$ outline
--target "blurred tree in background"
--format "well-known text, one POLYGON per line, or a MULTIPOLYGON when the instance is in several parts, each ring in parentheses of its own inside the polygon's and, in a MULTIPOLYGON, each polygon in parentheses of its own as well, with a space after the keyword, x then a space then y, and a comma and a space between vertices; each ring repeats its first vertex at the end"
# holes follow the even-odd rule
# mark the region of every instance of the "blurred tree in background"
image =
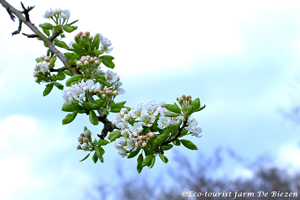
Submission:
POLYGON ((254 193, 254 197, 238 197, 235 199, 262 199, 267 200, 296 199, 300 199, 300 172, 290 167, 283 167, 275 165, 273 161, 265 155, 258 158, 250 163, 245 162, 244 160, 229 149, 218 148, 212 156, 206 158, 201 154, 197 157, 202 159, 196 159, 194 164, 181 153, 177 151, 174 157, 177 166, 172 168, 164 175, 160 175, 153 183, 149 182, 149 176, 142 174, 128 178, 125 177, 119 164, 117 169, 120 182, 115 183, 115 185, 111 185, 112 182, 108 183, 103 182, 99 185, 98 190, 99 196, 92 199, 99 199, 103 200, 108 199, 137 200, 170 200, 197 199, 213 200, 214 199, 234 199, 236 191, 249 193, 250 192, 254 193), (231 191, 231 196, 223 197, 182 197, 182 191, 207 192, 220 192, 225 194, 231 191), (232 166, 234 169, 243 169, 248 172, 247 175, 234 176, 232 171, 228 172, 224 171, 223 167, 224 153, 237 163, 232 166), (296 193, 298 197, 284 197, 272 196, 271 192, 287 192, 296 193), (268 192, 268 197, 258 197, 258 191, 268 192), (218 175, 217 172, 224 172, 218 175))

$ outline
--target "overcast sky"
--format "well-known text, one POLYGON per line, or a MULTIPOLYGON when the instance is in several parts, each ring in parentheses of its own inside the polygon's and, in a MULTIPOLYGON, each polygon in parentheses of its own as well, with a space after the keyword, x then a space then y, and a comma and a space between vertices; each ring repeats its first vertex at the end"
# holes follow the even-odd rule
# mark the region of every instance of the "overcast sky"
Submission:
MULTIPOLYGON (((120 77, 126 93, 116 99, 120 101, 126 100, 130 107, 153 100, 170 103, 183 94, 199 97, 202 103, 208 107, 194 115, 203 131, 203 138, 190 138, 198 147, 201 152, 209 155, 219 146, 231 148, 245 159, 254 159, 257 155, 270 154, 278 164, 300 167, 299 155, 300 125, 289 119, 283 113, 289 112, 300 99, 299 77, 300 73, 300 3, 296 1, 151 1, 87 1, 69 4, 65 2, 56 0, 41 2, 33 0, 25 0, 23 4, 36 7, 30 13, 32 22, 36 25, 49 21, 41 17, 48 8, 70 9, 72 20, 79 19, 77 31, 89 31, 93 34, 100 33, 112 41, 114 49, 110 54, 115 57, 115 71, 120 77)), ((124 173, 136 175, 136 159, 128 160, 120 157, 112 143, 105 148, 104 164, 93 164, 91 158, 82 163, 77 162, 87 154, 76 150, 78 136, 86 125, 95 135, 101 131, 101 126, 93 126, 85 115, 78 116, 72 124, 62 126, 61 121, 66 114, 60 110, 63 103, 62 92, 56 89, 47 97, 42 96, 44 85, 35 83, 32 75, 36 58, 46 53, 42 42, 19 35, 11 37, 11 33, 17 29, 18 22, 12 23, 5 9, 0 7, 1 30, 0 35, 0 114, 1 139, 0 144, 0 159, 1 195, 4 200, 69 199, 79 200, 101 180, 118 180, 114 170, 117 159, 123 167, 124 173)), ((172 165, 172 151, 165 154, 170 157, 167 166, 158 160, 153 170, 144 169, 142 173, 147 173, 149 177, 166 172, 172 165)), ((197 151, 192 151, 176 147, 191 160, 201 159, 197 151)), ((65 39, 67 43, 74 39, 72 34, 65 39)), ((23 25, 23 32, 30 34, 30 30, 23 25)), ((12 2, 14 7, 20 9, 19 2, 12 2)))

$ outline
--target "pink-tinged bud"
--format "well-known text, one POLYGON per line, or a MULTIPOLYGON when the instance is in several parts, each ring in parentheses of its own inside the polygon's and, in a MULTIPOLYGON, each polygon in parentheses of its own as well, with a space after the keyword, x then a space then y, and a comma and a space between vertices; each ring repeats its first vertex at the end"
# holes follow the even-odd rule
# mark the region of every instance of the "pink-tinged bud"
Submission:
POLYGON ((80 136, 83 137, 84 137, 84 133, 81 133, 80 136))
POLYGON ((145 139, 148 141, 151 139, 149 137, 145 139))
POLYGON ((142 139, 145 140, 146 138, 145 134, 144 136, 143 134, 142 139))
POLYGON ((95 64, 99 64, 99 60, 95 60, 95 64))
POLYGON ((82 58, 80 60, 82 64, 85 60, 85 58, 82 58))
POLYGON ((45 61, 49 61, 51 59, 47 56, 45 56, 44 59, 45 61))
POLYGON ((141 140, 142 140, 142 136, 138 136, 138 139, 141 140))
POLYGON ((34 71, 33 74, 34 77, 37 76, 38 72, 36 71, 34 71))
POLYGON ((91 34, 89 37, 89 40, 92 40, 93 38, 93 36, 91 34))
POLYGON ((81 65, 83 63, 81 61, 77 61, 76 64, 77 65, 81 65))
POLYGON ((93 62, 95 61, 94 58, 90 58, 90 61, 93 62))
POLYGON ((95 55, 94 58, 96 61, 98 59, 95 55))
POLYGON ((100 73, 104 74, 105 73, 104 70, 100 70, 100 73))
POLYGON ((84 65, 88 65, 90 63, 88 61, 84 61, 84 65))
POLYGON ((79 145, 77 145, 77 150, 80 150, 81 148, 81 146, 79 145))
POLYGON ((149 135, 152 139, 154 137, 154 133, 152 132, 150 132, 149 135))
POLYGON ((85 60, 89 60, 90 58, 90 56, 88 55, 84 57, 87 59, 85 60))
POLYGON ((144 142, 143 144, 142 142, 142 147, 146 147, 147 145, 148 144, 144 142))
POLYGON ((110 94, 111 93, 109 89, 107 92, 106 90, 106 94, 110 94))
POLYGON ((118 92, 116 91, 113 92, 114 95, 118 95, 118 92))
POLYGON ((87 138, 83 138, 83 142, 87 142, 87 138))
POLYGON ((142 140, 139 140, 138 143, 140 146, 142 144, 142 140))
POLYGON ((82 37, 86 37, 86 34, 84 33, 83 32, 82 37))
POLYGON ((101 96, 104 98, 107 96, 104 94, 101 96))
POLYGON ((78 141, 81 141, 83 139, 80 135, 78 138, 78 141))
POLYGON ((46 56, 44 55, 43 54, 40 58, 44 59, 46 56))
POLYGON ((82 35, 84 33, 81 31, 77 34, 82 35))
POLYGON ((88 32, 85 32, 86 35, 90 35, 90 32, 86 31, 88 32))

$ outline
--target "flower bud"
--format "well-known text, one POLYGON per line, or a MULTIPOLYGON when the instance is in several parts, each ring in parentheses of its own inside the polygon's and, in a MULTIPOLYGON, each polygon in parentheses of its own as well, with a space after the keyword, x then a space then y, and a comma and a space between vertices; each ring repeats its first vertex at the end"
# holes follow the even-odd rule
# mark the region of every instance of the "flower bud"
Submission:
POLYGON ((80 145, 77 145, 77 150, 78 150, 82 149, 80 145))
POLYGON ((142 142, 142 147, 146 147, 147 145, 148 144, 144 142, 143 144, 142 142))
POLYGON ((154 137, 154 133, 152 132, 150 132, 149 135, 152 139, 154 137))
POLYGON ((90 136, 91 134, 91 132, 88 128, 86 131, 85 129, 84 135, 86 136, 90 136))

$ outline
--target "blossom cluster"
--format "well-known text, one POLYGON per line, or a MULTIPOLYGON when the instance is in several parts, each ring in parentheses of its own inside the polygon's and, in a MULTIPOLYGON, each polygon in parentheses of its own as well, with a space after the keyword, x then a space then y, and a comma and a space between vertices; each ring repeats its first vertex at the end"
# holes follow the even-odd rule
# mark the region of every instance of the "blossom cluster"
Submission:
POLYGON ((40 57, 41 59, 41 61, 37 63, 35 68, 34 69, 33 76, 35 77, 35 81, 38 82, 39 82, 39 81, 37 77, 39 73, 40 72, 44 74, 45 75, 46 73, 50 73, 49 69, 50 65, 50 58, 48 56, 44 56, 44 55, 40 57))
POLYGON ((57 9, 59 8, 53 9, 50 8, 50 10, 48 10, 44 13, 43 17, 45 18, 60 17, 66 20, 69 19, 70 15, 70 11, 66 9, 67 10, 57 9))
POLYGON ((156 132, 142 133, 143 130, 148 127, 149 128, 153 126, 156 119, 158 118, 157 122, 157 126, 159 129, 163 129, 167 128, 170 124, 175 125, 180 123, 183 118, 182 116, 174 117, 166 117, 165 115, 171 113, 163 106, 165 102, 157 103, 153 101, 146 104, 139 104, 136 109, 133 109, 129 111, 125 108, 122 108, 121 110, 112 121, 112 122, 117 128, 121 129, 121 137, 116 140, 115 146, 118 150, 118 152, 122 157, 126 156, 128 152, 136 150, 138 147, 143 148, 147 146, 147 142, 157 134, 156 132), (128 122, 133 119, 133 124, 128 122))
MULTIPOLYGON (((69 105, 67 104, 71 104, 73 100, 77 100, 80 101, 84 99, 86 92, 89 92, 94 93, 100 97, 105 98, 109 97, 110 96, 115 96, 119 94, 123 94, 126 92, 121 88, 119 87, 123 84, 118 80, 120 80, 119 76, 116 75, 118 74, 111 72, 113 71, 108 70, 105 74, 105 78, 107 82, 111 84, 111 87, 108 88, 107 86, 103 87, 103 89, 100 88, 102 88, 100 83, 98 82, 95 83, 94 80, 89 80, 85 81, 83 78, 80 83, 71 85, 70 87, 66 87, 63 92, 64 104, 69 105)), ((102 72, 99 66, 97 70, 97 71, 102 72)))
POLYGON ((82 132, 78 138, 78 141, 79 143, 77 147, 78 150, 85 150, 85 151, 89 150, 90 145, 88 144, 89 138, 87 138, 91 136, 91 132, 88 128, 87 130, 85 130, 83 134, 82 132))
MULTIPOLYGON (((108 54, 109 53, 113 50, 113 47, 109 48, 112 44, 112 42, 101 34, 99 34, 99 38, 101 46, 101 48, 100 46, 102 52, 104 52, 108 54)), ((76 34, 74 38, 77 43, 79 44, 80 39, 82 39, 86 41, 90 41, 90 42, 92 41, 94 37, 91 34, 90 36, 90 32, 83 32, 81 31, 77 34, 76 34)), ((71 44, 74 43, 75 42, 71 42, 71 44)), ((71 45, 69 45, 71 46, 73 45, 71 45)))

